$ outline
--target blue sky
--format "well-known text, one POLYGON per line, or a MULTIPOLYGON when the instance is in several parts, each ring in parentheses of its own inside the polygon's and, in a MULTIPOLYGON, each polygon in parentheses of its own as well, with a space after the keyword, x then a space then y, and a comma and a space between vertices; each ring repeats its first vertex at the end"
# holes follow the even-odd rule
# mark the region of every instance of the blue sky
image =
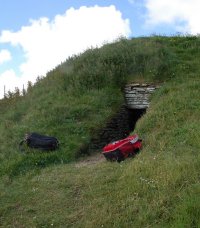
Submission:
POLYGON ((178 33, 200 34, 200 28, 199 22, 200 0, 100 0, 19 0, 0 0, 1 5, 0 10, 0 99, 3 95, 3 87, 6 86, 6 90, 12 90, 16 87, 22 88, 23 84, 26 86, 28 80, 34 82, 37 76, 45 76, 47 72, 63 61, 69 56, 75 54, 80 53, 92 46, 100 46, 106 42, 111 42, 121 36, 128 37, 148 36, 154 34, 167 35, 169 36, 178 33))

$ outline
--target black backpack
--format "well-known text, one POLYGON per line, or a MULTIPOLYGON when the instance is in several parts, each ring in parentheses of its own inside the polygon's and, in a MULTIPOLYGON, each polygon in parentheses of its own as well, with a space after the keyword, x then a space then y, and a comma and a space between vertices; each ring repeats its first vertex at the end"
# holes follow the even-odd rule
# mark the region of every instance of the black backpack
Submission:
POLYGON ((25 142, 27 146, 31 148, 43 150, 48 151, 56 150, 59 146, 59 142, 56 137, 42 135, 37 133, 29 133, 31 134, 26 134, 23 140, 19 143, 20 149, 21 151, 22 149, 21 147, 25 142))

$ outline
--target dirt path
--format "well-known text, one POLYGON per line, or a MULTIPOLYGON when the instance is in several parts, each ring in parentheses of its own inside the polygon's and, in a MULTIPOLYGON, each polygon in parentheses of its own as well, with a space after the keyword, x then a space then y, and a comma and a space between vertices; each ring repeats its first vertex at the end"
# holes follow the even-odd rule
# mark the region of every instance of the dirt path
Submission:
POLYGON ((89 156, 80 161, 78 161, 75 165, 75 167, 79 168, 80 167, 88 166, 97 164, 101 163, 105 161, 105 157, 100 153, 96 153, 96 154, 89 156))

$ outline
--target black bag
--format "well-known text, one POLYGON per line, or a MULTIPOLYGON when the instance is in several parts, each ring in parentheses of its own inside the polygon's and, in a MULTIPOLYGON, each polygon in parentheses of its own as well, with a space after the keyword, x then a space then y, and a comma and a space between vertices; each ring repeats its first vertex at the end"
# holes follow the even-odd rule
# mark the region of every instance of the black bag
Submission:
POLYGON ((19 146, 21 147, 25 142, 27 146, 31 148, 43 150, 47 151, 52 150, 56 150, 59 146, 59 142, 55 137, 49 136, 41 135, 37 133, 29 133, 31 134, 26 134, 24 139, 20 142, 19 146))

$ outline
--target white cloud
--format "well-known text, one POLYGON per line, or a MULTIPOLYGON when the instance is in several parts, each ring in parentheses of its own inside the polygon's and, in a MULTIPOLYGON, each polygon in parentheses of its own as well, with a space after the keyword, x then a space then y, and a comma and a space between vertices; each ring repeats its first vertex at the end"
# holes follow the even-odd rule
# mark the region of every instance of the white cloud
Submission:
POLYGON ((148 12, 147 15, 147 21, 146 21, 148 25, 156 25, 154 26, 164 23, 174 25, 179 31, 186 32, 192 34, 196 34, 200 33, 200 22, 199 24, 200 18, 200 1, 198 0, 146 0, 145 3, 145 8, 146 6, 148 12))
POLYGON ((0 37, 0 42, 5 43, 9 43, 13 45, 20 45, 25 53, 26 61, 20 67, 21 73, 21 77, 26 78, 31 81, 35 81, 37 76, 43 75, 66 59, 67 57, 81 52, 92 46, 99 46, 103 44, 103 42, 110 42, 121 36, 129 36, 131 32, 130 29, 129 20, 122 18, 121 12, 116 9, 115 6, 103 7, 96 6, 92 7, 87 7, 83 6, 78 9, 70 8, 62 15, 56 15, 55 18, 51 21, 47 18, 41 18, 37 20, 31 20, 29 26, 23 26, 18 32, 4 31, 0 37))
POLYGON ((11 60, 11 55, 9 51, 5 49, 2 49, 0 52, 0 64, 1 64, 7 61, 11 60))

